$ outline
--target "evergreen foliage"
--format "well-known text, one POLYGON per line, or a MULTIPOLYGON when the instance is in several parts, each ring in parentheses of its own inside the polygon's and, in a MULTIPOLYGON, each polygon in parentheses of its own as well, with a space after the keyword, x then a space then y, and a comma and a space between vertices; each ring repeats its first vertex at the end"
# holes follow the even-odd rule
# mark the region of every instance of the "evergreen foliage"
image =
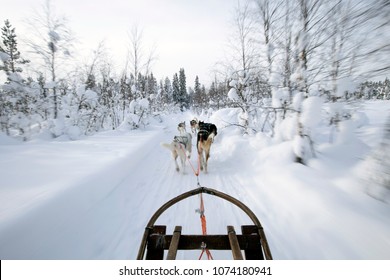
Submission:
POLYGON ((180 106, 180 86, 179 79, 177 73, 175 73, 173 77, 172 86, 172 96, 174 104, 180 106))
POLYGON ((17 37, 15 32, 15 28, 13 28, 9 21, 10 20, 5 20, 4 27, 0 30, 2 30, 2 44, 0 44, 0 59, 3 63, 3 65, 0 65, 0 71, 4 71, 8 76, 12 73, 21 72, 23 71, 21 67, 18 67, 18 65, 22 65, 30 62, 29 61, 21 58, 20 52, 17 46, 17 37))
POLYGON ((189 96, 187 92, 186 81, 185 71, 184 68, 181 68, 179 72, 179 89, 178 100, 177 100, 181 110, 183 111, 189 108, 189 96))

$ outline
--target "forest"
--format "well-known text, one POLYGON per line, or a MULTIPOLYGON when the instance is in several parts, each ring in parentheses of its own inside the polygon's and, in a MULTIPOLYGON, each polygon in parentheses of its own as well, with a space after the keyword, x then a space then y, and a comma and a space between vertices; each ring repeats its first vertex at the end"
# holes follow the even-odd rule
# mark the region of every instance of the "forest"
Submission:
POLYGON ((114 69, 107 57, 109 52, 102 41, 91 54, 89 62, 82 63, 73 60, 72 53, 78 47, 73 40, 74 36, 65 17, 54 14, 52 1, 46 1, 40 12, 30 17, 27 22, 32 31, 28 38, 21 41, 17 31, 9 20, 5 19, 1 29, 0 56, 0 82, 0 131, 9 136, 27 141, 41 134, 54 138, 66 134, 73 140, 104 130, 114 130, 124 123, 135 129, 149 124, 149 118, 157 118, 165 112, 189 110, 199 113, 228 108, 240 108, 235 125, 242 127, 243 133, 264 132, 273 136, 279 123, 293 114, 297 119, 297 134, 301 139, 310 138, 301 113, 303 101, 314 97, 327 105, 326 119, 330 126, 337 128, 339 122, 351 116, 346 110, 346 103, 361 99, 390 99, 390 83, 387 77, 390 69, 388 57, 390 52, 389 21, 390 6, 388 1, 291 0, 287 1, 253 0, 238 2, 232 16, 232 29, 229 41, 230 50, 223 62, 216 60, 212 84, 202 85, 198 77, 193 81, 186 81, 185 68, 178 69, 178 73, 167 73, 166 77, 154 77, 153 72, 154 52, 145 53, 143 46, 143 34, 138 26, 133 26, 130 33, 129 55, 124 69, 114 69))

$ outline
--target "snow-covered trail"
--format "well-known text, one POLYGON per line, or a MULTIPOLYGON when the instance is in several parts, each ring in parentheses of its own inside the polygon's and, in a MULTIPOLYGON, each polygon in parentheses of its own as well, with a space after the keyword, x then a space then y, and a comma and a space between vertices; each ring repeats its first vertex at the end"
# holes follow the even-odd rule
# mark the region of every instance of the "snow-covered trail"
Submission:
MULTIPOLYGON (((36 170, 25 175, 33 179, 41 175, 37 182, 30 186, 31 193, 22 197, 28 186, 20 192, 19 201, 11 201, 7 208, 3 203, 1 216, 5 219, 0 225, 0 254, 2 259, 135 259, 145 226, 152 214, 166 201, 186 191, 197 188, 197 179, 187 161, 186 174, 175 172, 173 161, 169 151, 161 147, 160 142, 170 142, 177 133, 175 120, 173 118, 168 124, 145 131, 117 136, 104 133, 89 139, 79 141, 75 150, 79 153, 81 148, 87 151, 85 157, 72 153, 72 143, 44 143, 50 147, 35 145, 33 152, 39 157, 53 149, 52 162, 59 161, 58 174, 45 174, 44 167, 47 161, 42 159, 42 166, 36 161, 27 164, 23 168, 41 168, 41 174, 36 170), (89 160, 87 156, 102 150, 107 150, 100 156, 106 159, 99 164, 99 155, 94 154, 89 160), (64 157, 76 157, 74 169, 70 160, 64 163, 64 157), (57 145, 63 149, 62 157, 55 153, 57 145)), ((218 137, 212 148, 212 157, 209 162, 209 173, 199 175, 199 181, 202 186, 214 188, 227 193, 239 199, 243 189, 237 176, 238 170, 235 170, 235 163, 230 164, 218 155, 218 137), (220 160, 220 167, 215 167, 220 160)), ((218 198, 204 195, 205 208, 208 226, 208 233, 226 233, 226 225, 234 225, 238 231, 241 224, 252 224, 241 210, 218 198)), ((183 233, 201 233, 199 214, 194 211, 200 207, 199 197, 195 196, 178 203, 161 216, 157 223, 167 225, 167 232, 173 232, 174 225, 183 225, 183 233)), ((192 258, 200 252, 186 252, 178 254, 178 258, 192 258)), ((197 160, 195 138, 191 162, 196 168, 197 160)), ((21 156, 29 151, 22 148, 14 157, 21 156)), ((216 257, 223 258, 224 254, 216 253, 216 257)), ((20 187, 14 181, 10 187, 20 187)))
MULTIPOLYGON (((6 143, 0 146, 0 259, 135 259, 146 224, 155 211, 165 202, 182 193, 198 187, 196 177, 187 163, 186 174, 177 173, 170 152, 161 146, 160 142, 170 142, 177 133, 177 122, 191 120, 190 114, 165 116, 162 123, 154 124, 145 129, 129 131, 124 127, 115 131, 101 133, 78 141, 39 141, 28 143, 6 143)), ((215 118, 210 120, 218 125, 218 134, 212 147, 208 174, 201 173, 198 180, 201 186, 216 189, 236 198, 245 204, 257 215, 263 225, 274 259, 390 259, 390 226, 389 205, 369 197, 359 185, 358 177, 353 168, 367 149, 365 138, 372 138, 372 126, 360 127, 359 134, 363 136, 357 142, 318 147, 318 157, 313 159, 308 166, 294 163, 292 156, 292 146, 290 142, 273 143, 263 135, 245 136, 231 128, 226 128, 215 118)), ((204 199, 208 234, 226 234, 226 225, 233 225, 238 233, 241 225, 252 224, 249 218, 237 207, 223 199, 205 194, 204 199)), ((171 234, 176 225, 183 226, 183 234, 202 234, 199 214, 195 212, 200 206, 199 196, 193 196, 174 205, 159 218, 156 224, 167 225, 167 232, 171 234)), ((201 253, 197 251, 178 252, 177 259, 197 259, 201 253)), ((214 259, 231 259, 230 252, 213 251, 214 259)), ((196 166, 197 156, 194 138, 191 162, 196 166)), ((382 106, 382 112, 388 111, 388 106, 382 106)), ((222 111, 223 119, 228 115, 222 111)))
MULTIPOLYGON (((175 172, 174 164, 169 151, 162 148, 158 143, 163 142, 170 142, 177 133, 175 124, 173 122, 164 132, 154 139, 155 143, 148 153, 131 172, 138 176, 129 175, 123 183, 131 187, 134 194, 129 204, 132 209, 129 213, 129 220, 135 222, 130 222, 128 228, 130 232, 123 236, 118 238, 119 243, 129 239, 128 251, 130 260, 135 258, 145 226, 152 214, 163 204, 170 199, 199 186, 214 188, 227 193, 239 199, 243 188, 237 176, 238 171, 224 170, 230 168, 234 169, 233 164, 229 167, 229 163, 219 162, 220 158, 218 154, 218 137, 212 147, 212 157, 209 161, 209 174, 201 172, 198 179, 187 161, 185 174, 175 172)), ((240 224, 252 224, 249 218, 237 207, 219 198, 204 194, 205 213, 207 220, 207 229, 209 234, 226 233, 226 225, 234 225, 236 230, 240 230, 240 224)), ((200 196, 193 196, 176 204, 166 211, 155 224, 167 225, 167 233, 172 233, 176 225, 182 225, 184 234, 201 234, 201 227, 199 214, 195 212, 200 206, 200 196)), ((199 257, 200 252, 192 251, 179 252, 177 258, 192 259, 199 257)), ((195 137, 193 137, 193 147, 191 162, 196 170, 197 164, 197 154, 195 144, 195 137)), ((213 252, 213 256, 217 258, 231 258, 231 252, 213 252)))

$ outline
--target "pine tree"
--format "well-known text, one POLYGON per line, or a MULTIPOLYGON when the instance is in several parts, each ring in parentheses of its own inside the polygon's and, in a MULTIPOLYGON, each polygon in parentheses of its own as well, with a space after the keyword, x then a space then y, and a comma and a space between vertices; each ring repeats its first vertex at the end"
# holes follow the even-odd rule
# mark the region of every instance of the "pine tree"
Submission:
POLYGON ((196 76, 195 81, 194 88, 193 101, 195 108, 202 108, 203 104, 202 99, 201 84, 200 84, 198 76, 196 76))
POLYGON ((157 81, 152 72, 151 74, 147 76, 146 83, 146 90, 145 88, 146 93, 146 97, 148 97, 149 98, 152 94, 152 96, 157 94, 157 90, 158 86, 157 85, 157 81))
POLYGON ((172 98, 173 92, 171 91, 173 91, 171 82, 168 77, 166 77, 164 83, 164 94, 166 95, 163 100, 168 104, 173 103, 173 96, 172 98))
POLYGON ((2 65, 0 65, 0 70, 5 72, 7 79, 6 83, 0 88, 0 130, 5 131, 9 135, 19 136, 26 140, 29 138, 30 134, 31 124, 36 123, 38 119, 34 116, 36 109, 36 97, 34 92, 20 75, 22 68, 17 66, 28 63, 29 61, 22 59, 19 51, 17 47, 17 42, 15 28, 13 28, 7 19, 3 28, 2 29, 2 44, 0 44, 0 60, 2 61, 2 65))
POLYGON ((187 92, 186 83, 186 78, 184 68, 181 68, 179 72, 179 98, 178 102, 179 102, 181 110, 185 109, 184 108, 188 109, 189 107, 189 97, 187 92))
POLYGON ((219 82, 216 78, 212 83, 208 92, 209 100, 216 108, 216 109, 220 109, 222 107, 227 106, 227 95, 228 89, 229 91, 228 84, 225 82, 219 82))
POLYGON ((175 73, 173 77, 172 88, 172 95, 174 104, 179 104, 180 106, 180 88, 179 79, 177 73, 175 73))
POLYGON ((10 24, 9 20, 5 20, 5 24, 2 29, 2 44, 0 44, 0 51, 1 53, 0 58, 3 62, 3 65, 0 65, 0 70, 5 71, 8 77, 10 73, 22 72, 22 69, 16 65, 20 64, 22 65, 30 62, 21 58, 21 54, 17 47, 17 43, 15 29, 10 24))

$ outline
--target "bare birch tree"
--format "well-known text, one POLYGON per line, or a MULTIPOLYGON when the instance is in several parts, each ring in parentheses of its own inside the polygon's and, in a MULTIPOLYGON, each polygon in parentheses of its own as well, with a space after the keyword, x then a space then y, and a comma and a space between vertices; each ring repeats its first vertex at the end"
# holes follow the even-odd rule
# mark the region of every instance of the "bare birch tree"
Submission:
POLYGON ((68 26, 67 19, 63 16, 58 16, 55 12, 51 0, 46 0, 41 11, 36 12, 34 16, 30 18, 27 22, 31 30, 30 36, 27 40, 27 44, 38 57, 42 59, 44 68, 49 72, 51 83, 52 81, 53 107, 54 119, 57 119, 59 111, 59 95, 57 89, 57 84, 61 71, 66 71, 63 69, 64 63, 64 59, 71 57, 71 51, 74 38, 70 29, 68 26))
POLYGON ((129 35, 130 43, 129 41, 128 61, 130 64, 132 74, 135 78, 135 84, 136 90, 140 90, 138 78, 139 74, 146 76, 151 73, 151 68, 153 63, 157 58, 155 52, 155 48, 152 48, 148 53, 145 49, 144 38, 143 32, 138 25, 134 25, 131 30, 129 35))
POLYGON ((243 127, 245 133, 247 133, 250 123, 250 115, 251 105, 256 101, 258 97, 256 93, 253 89, 255 79, 257 78, 255 74, 259 65, 257 59, 258 59, 258 55, 255 44, 255 28, 256 28, 252 10, 248 1, 245 1, 244 5, 239 2, 234 12, 232 37, 230 38, 231 42, 231 48, 232 52, 230 61, 233 61, 230 66, 234 70, 231 74, 230 90, 228 96, 235 105, 241 108, 242 112, 238 115, 239 121, 239 125, 243 127))
MULTIPOLYGON (((282 16, 282 11, 283 1, 259 0, 254 0, 256 7, 256 11, 254 15, 260 25, 260 32, 262 36, 261 44, 265 45, 265 58, 267 73, 268 71, 266 80, 269 81, 273 71, 273 65, 274 59, 276 55, 277 41, 279 38, 281 30, 277 25, 280 20, 282 16)), ((288 18, 288 13, 286 17, 288 18)))

